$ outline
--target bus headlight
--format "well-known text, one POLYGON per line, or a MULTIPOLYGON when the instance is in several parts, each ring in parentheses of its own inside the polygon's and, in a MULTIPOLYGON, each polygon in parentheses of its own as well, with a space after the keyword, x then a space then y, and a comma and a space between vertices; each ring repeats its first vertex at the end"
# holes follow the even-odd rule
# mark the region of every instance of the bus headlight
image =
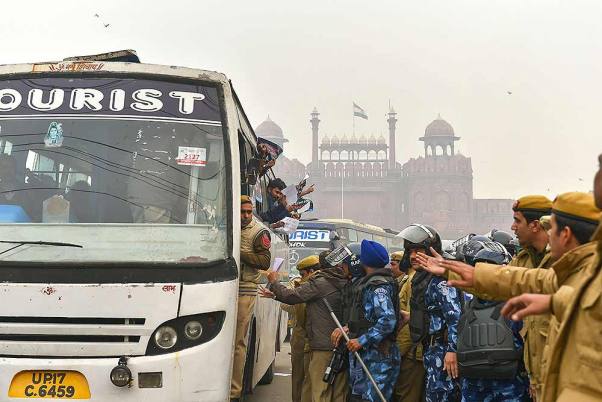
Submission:
POLYGON ((154 338, 156 345, 162 349, 169 349, 176 345, 177 339, 177 332, 171 327, 167 326, 163 326, 158 329, 155 333, 154 338))
POLYGON ((183 316, 164 322, 158 326, 148 340, 146 355, 151 356, 172 353, 191 348, 210 341, 216 337, 222 328, 226 315, 224 311, 214 311, 205 313, 183 316))
POLYGON ((203 328, 202 324, 198 321, 190 321, 185 325, 184 329, 184 333, 187 338, 191 340, 196 340, 200 338, 202 334, 203 330, 203 328))

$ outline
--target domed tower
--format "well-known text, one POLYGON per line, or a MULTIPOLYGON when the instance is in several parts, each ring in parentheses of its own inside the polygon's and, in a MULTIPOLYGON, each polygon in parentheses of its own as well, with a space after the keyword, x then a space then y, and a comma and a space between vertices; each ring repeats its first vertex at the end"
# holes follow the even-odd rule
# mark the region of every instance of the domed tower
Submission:
POLYGON ((455 153, 453 144, 461 138, 456 136, 455 135, 453 127, 439 115, 439 116, 426 127, 424 136, 419 138, 419 140, 424 142, 425 152, 425 157, 436 156, 453 156, 455 153))
POLYGON ((424 142, 425 150, 425 157, 413 158, 406 162, 402 167, 402 172, 405 184, 402 199, 402 209, 405 213, 404 219, 406 223, 419 222, 430 225, 436 228, 442 237, 449 239, 456 239, 474 230, 473 213, 473 175, 471 161, 468 157, 455 153, 454 144, 460 139, 455 134, 453 127, 439 116, 426 127, 424 136, 419 139, 424 142))
POLYGON ((269 115, 268 115, 267 119, 258 126, 255 130, 257 136, 268 140, 278 145, 282 148, 284 148, 284 143, 289 142, 285 137, 284 139, 283 131, 279 125, 272 121, 269 115))

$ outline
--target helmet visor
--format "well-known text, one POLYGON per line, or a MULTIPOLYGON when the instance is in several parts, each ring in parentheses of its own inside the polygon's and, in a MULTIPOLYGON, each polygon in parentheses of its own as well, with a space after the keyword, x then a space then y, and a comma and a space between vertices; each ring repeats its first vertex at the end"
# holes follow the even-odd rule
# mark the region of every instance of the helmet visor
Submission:
POLYGON ((434 241, 435 235, 429 229, 422 225, 418 224, 412 224, 406 228, 401 231, 397 236, 402 238, 410 243, 419 244, 423 243, 428 240, 434 241))

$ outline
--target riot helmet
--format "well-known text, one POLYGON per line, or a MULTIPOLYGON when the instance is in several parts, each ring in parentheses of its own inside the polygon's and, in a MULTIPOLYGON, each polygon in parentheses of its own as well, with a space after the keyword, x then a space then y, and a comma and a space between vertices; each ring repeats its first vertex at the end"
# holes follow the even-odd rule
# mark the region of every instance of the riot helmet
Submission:
POLYGON ((516 242, 515 236, 507 232, 495 229, 493 229, 489 237, 494 241, 502 244, 511 255, 515 255, 517 240, 516 242))
POLYGON ((397 236, 404 239, 404 255, 399 267, 402 271, 407 272, 411 266, 410 257, 411 253, 410 250, 418 248, 424 249, 426 254, 431 255, 430 247, 440 254, 442 254, 442 242, 438 233, 431 226, 419 224, 412 224, 400 232, 397 236))
POLYGON ((412 224, 400 232, 397 236, 404 239, 404 249, 409 250, 413 248, 424 248, 427 254, 430 254, 430 247, 434 248, 437 253, 442 254, 442 243, 439 234, 431 226, 419 224, 412 224))
POLYGON ((501 243, 494 242, 493 244, 496 245, 495 249, 490 247, 486 247, 479 251, 477 253, 474 258, 475 264, 479 262, 484 262, 499 265, 505 265, 509 263, 511 258, 510 254, 506 250, 501 243))
POLYGON ((357 242, 347 244, 347 249, 352 253, 343 260, 343 264, 346 264, 352 277, 355 278, 363 277, 366 274, 360 260, 361 256, 361 243, 357 242))
POLYGON ((492 240, 488 237, 484 235, 474 235, 476 236, 471 236, 469 240, 474 241, 487 242, 491 242, 492 240))
POLYGON ((484 241, 475 238, 482 236, 475 236, 464 245, 463 251, 464 261, 468 264, 473 266, 478 262, 477 257, 481 252, 480 256, 484 259, 481 262, 485 261, 499 264, 504 262, 508 257, 508 253, 502 244, 492 241, 488 239, 484 241))

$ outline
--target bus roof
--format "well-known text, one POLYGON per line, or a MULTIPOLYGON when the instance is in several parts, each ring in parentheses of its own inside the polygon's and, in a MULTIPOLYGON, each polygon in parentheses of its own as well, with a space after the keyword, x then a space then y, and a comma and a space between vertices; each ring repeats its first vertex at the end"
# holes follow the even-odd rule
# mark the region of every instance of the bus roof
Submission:
POLYGON ((104 75, 108 73, 125 74, 157 75, 216 82, 229 85, 229 81, 225 74, 219 72, 178 66, 140 63, 137 54, 132 50, 111 52, 96 55, 69 57, 61 61, 52 61, 16 64, 8 64, 0 65, 0 76, 6 75, 53 74, 66 74, 104 75))
POLYGON ((372 230, 385 232, 386 231, 382 228, 374 225, 356 222, 352 220, 348 219, 321 219, 320 221, 327 223, 329 223, 341 225, 350 225, 372 230))
POLYGON ((384 229, 374 225, 369 224, 361 223, 348 219, 333 219, 327 218, 325 219, 319 219, 315 220, 301 221, 299 227, 304 228, 320 228, 327 229, 331 230, 337 227, 346 226, 357 228, 361 228, 377 232, 381 232, 394 235, 399 232, 388 229, 384 229))

